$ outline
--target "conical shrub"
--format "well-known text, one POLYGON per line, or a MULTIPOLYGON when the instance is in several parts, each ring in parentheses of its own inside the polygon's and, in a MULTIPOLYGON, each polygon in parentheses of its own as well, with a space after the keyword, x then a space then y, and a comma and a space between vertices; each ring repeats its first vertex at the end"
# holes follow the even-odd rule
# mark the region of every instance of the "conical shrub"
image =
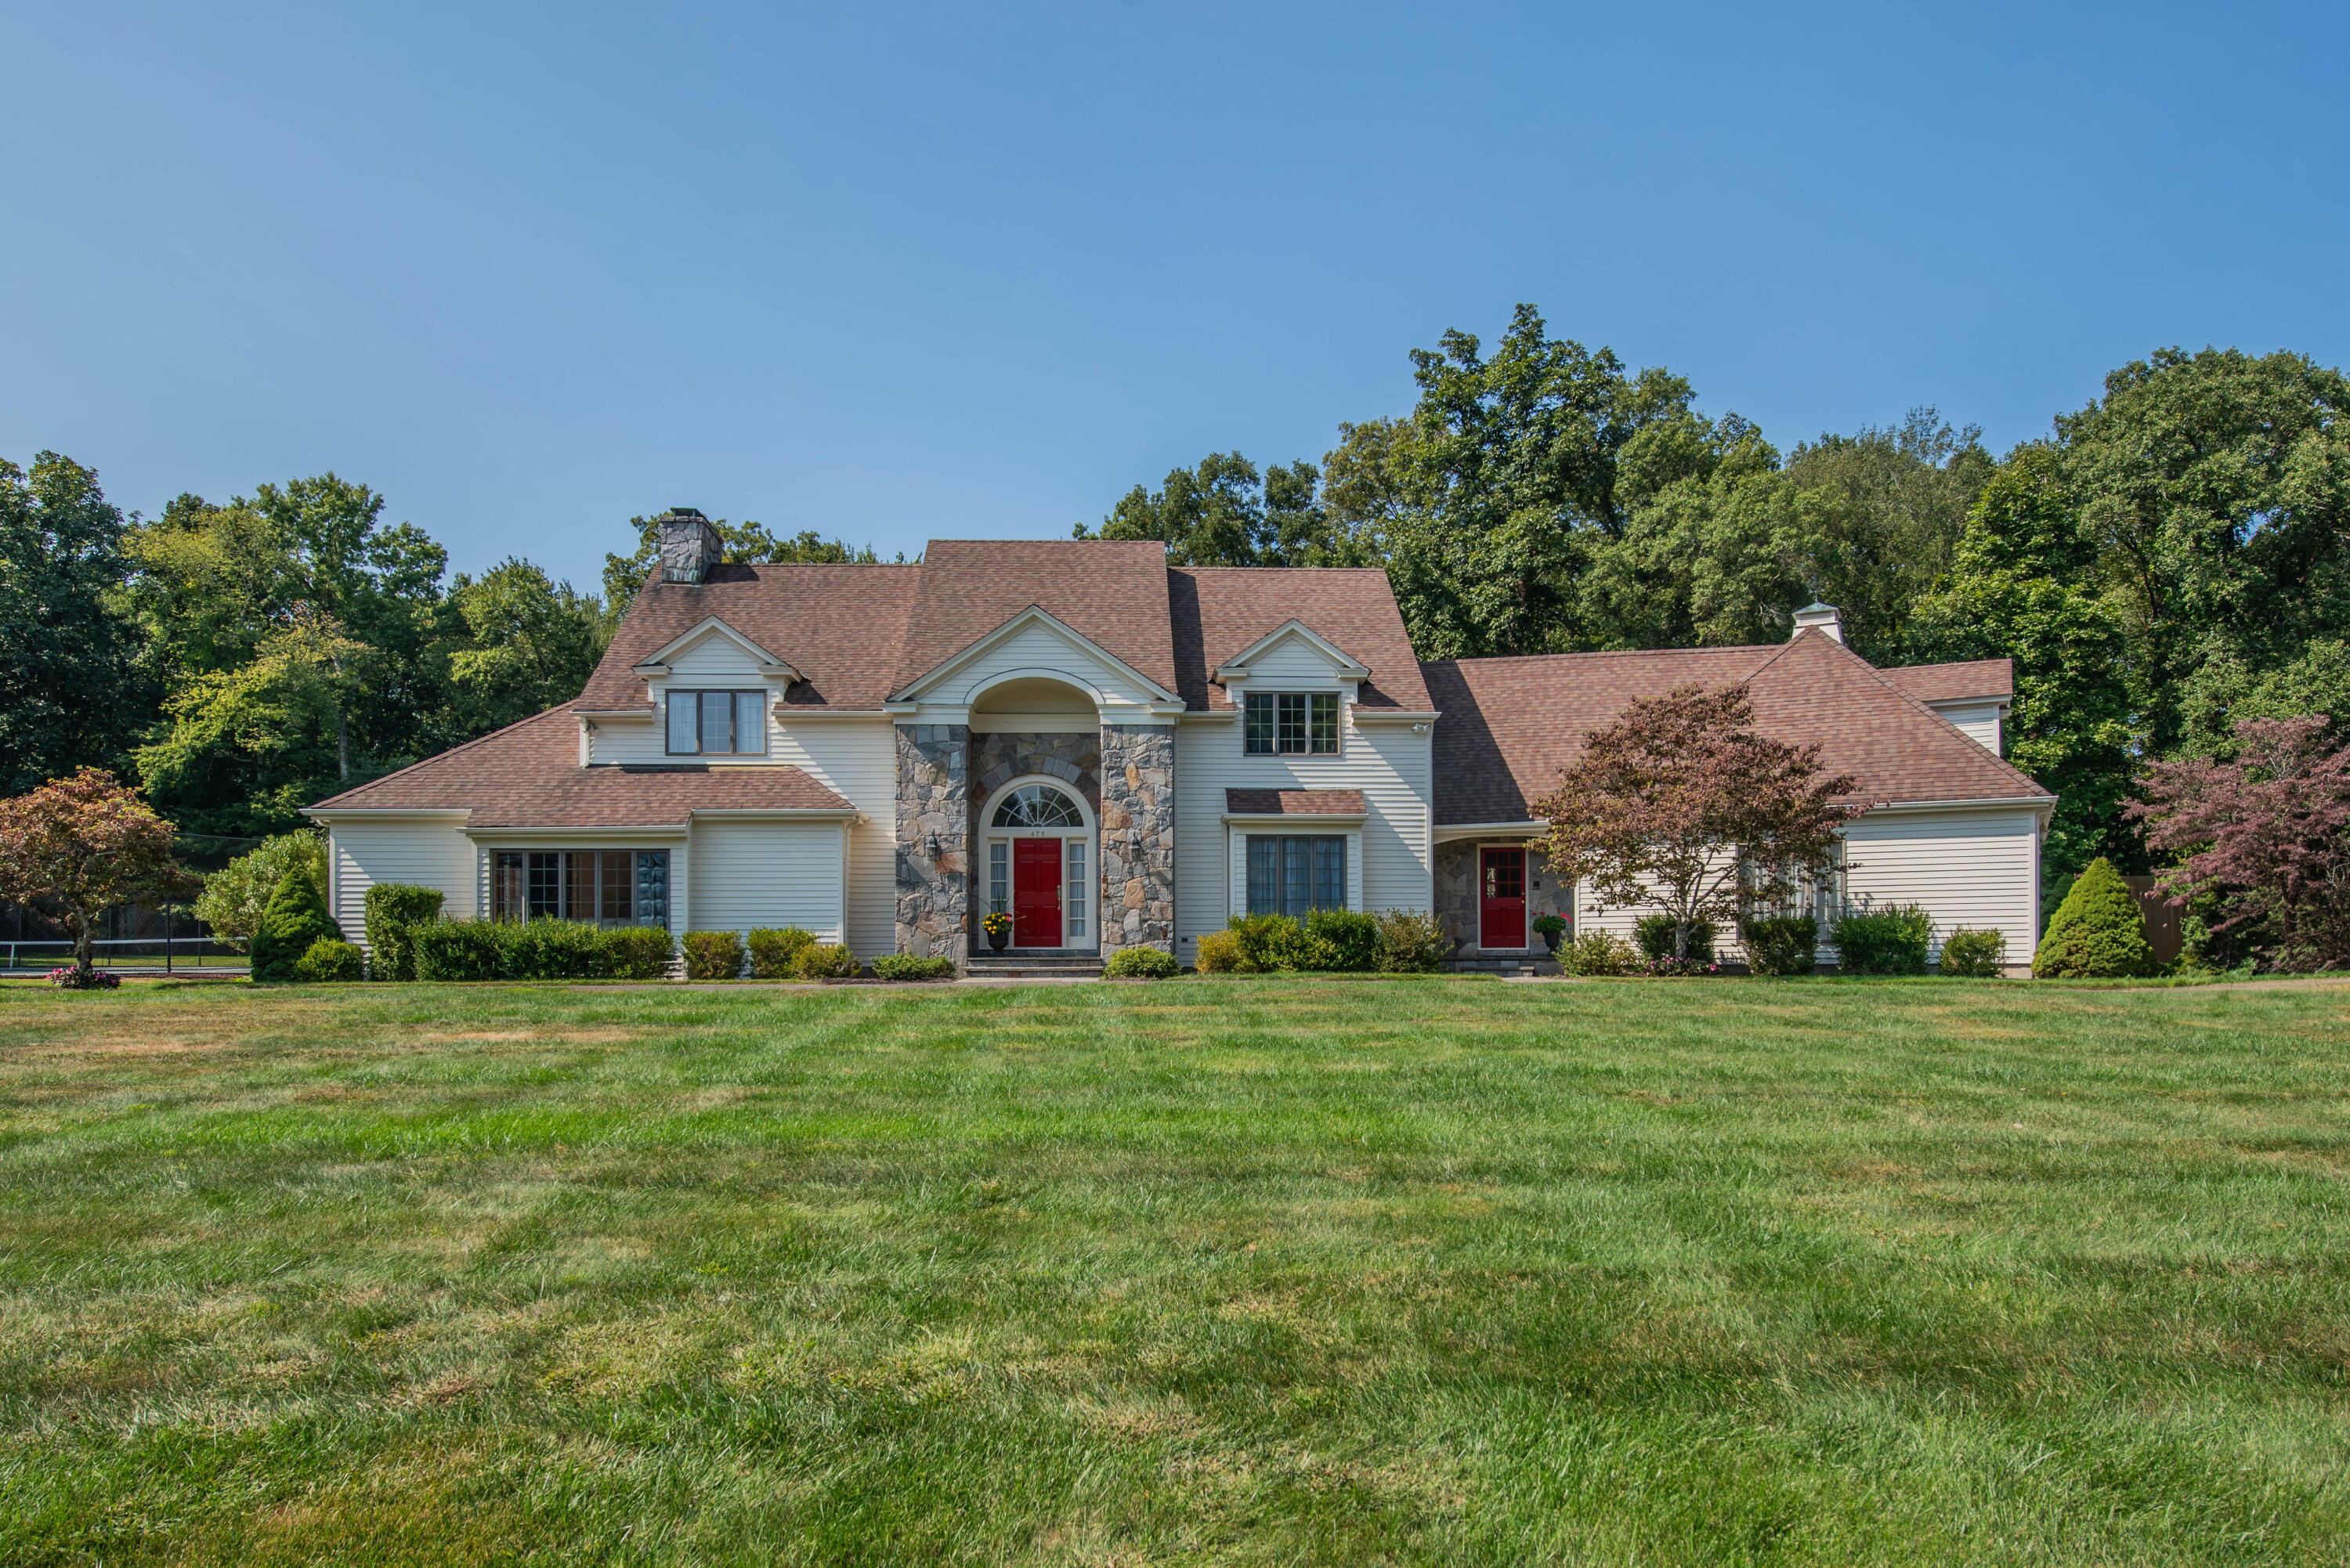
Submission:
POLYGON ((315 943, 322 939, 343 940, 343 934, 331 918, 315 882, 301 867, 289 867, 269 898, 250 943, 252 978, 256 981, 278 981, 296 980, 296 966, 315 943))
POLYGON ((2136 898, 2110 861, 2100 857, 2080 876, 2050 921, 2033 961, 2034 978, 2110 978, 2150 975, 2156 964, 2146 934, 2143 913, 2136 898))

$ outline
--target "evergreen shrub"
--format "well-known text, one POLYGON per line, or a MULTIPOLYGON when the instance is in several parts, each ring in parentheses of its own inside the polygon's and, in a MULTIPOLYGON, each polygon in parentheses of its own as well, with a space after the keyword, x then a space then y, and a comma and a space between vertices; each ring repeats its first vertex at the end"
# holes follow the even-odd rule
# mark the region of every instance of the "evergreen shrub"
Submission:
POLYGON ((1242 956, 1238 940, 1234 933, 1228 929, 1204 933, 1197 940, 1196 967, 1201 973, 1224 973, 1238 972, 1242 956))
POLYGON ((1319 909, 1310 912, 1302 925, 1307 969, 1363 973, 1376 969, 1378 957, 1378 924, 1370 914, 1332 909, 1319 909))
POLYGON ((1105 965, 1104 973, 1107 978, 1129 978, 1153 980, 1173 978, 1180 973, 1180 965, 1171 954, 1156 947, 1144 945, 1123 948, 1115 952, 1105 965))
POLYGON ((1618 976, 1645 970, 1642 957, 1629 943, 1605 930, 1595 929, 1578 933, 1573 940, 1563 942, 1558 953, 1562 967, 1566 973, 1587 978, 1618 976))
POLYGON ((673 939, 665 926, 630 926, 611 929, 601 932, 607 950, 606 974, 612 979, 644 981, 666 978, 676 950, 673 939))
POLYGON ((1932 917, 1915 904, 1873 909, 1846 915, 1832 924, 1832 939, 1837 949, 1840 973, 1866 975, 1925 975, 1932 935, 1932 917))
POLYGON ((490 981, 504 978, 505 950, 500 933, 514 928, 502 922, 476 920, 446 920, 414 928, 411 937, 417 978, 428 981, 490 981))
POLYGON ((1710 963, 1713 958, 1714 922, 1703 919, 1691 922, 1688 931, 1688 950, 1686 955, 1675 954, 1676 921, 1669 914, 1659 914, 1643 918, 1635 926, 1635 941, 1642 953, 1650 960, 1669 959, 1683 956, 1694 963, 1710 963))
POLYGON ((1948 977, 1976 978, 1997 978, 2004 972, 2006 940, 2004 933, 1997 929, 1960 928, 1952 931, 1943 943, 1939 972, 1948 977))
POLYGON ((380 981, 414 981, 418 978, 412 944, 412 929, 437 920, 445 898, 439 888, 399 883, 380 883, 369 888, 363 898, 365 929, 374 978, 380 981))
POLYGON ((343 940, 343 933, 330 917, 317 885, 304 867, 290 864, 271 896, 250 941, 252 980, 263 981, 285 981, 296 979, 296 966, 313 945, 322 939, 343 940))
POLYGON ((850 950, 841 944, 813 943, 802 950, 796 961, 796 972, 802 979, 845 979, 856 977, 861 971, 862 963, 850 950))
MULTIPOLYGON (((930 981, 951 978, 955 971, 954 961, 943 956, 889 953, 877 956, 871 966, 876 975, 882 980, 903 981, 930 981)), ((754 974, 757 959, 754 948, 754 974)))
POLYGON ((742 934, 733 930, 688 930, 682 938, 688 978, 695 980, 731 980, 740 976, 744 966, 745 948, 742 934))
POLYGON ((2151 975, 2156 968, 2139 903, 2109 860, 2100 857, 2083 872, 2049 923, 2032 965, 2034 978, 2106 978, 2151 975))
POLYGON ((1246 973, 1295 971, 1305 968, 1306 952, 1303 931, 1295 919, 1284 915, 1231 916, 1227 928, 1236 941, 1241 955, 1235 971, 1246 973))
POLYGON ((323 938, 313 943, 295 966, 296 979, 308 982, 357 981, 365 978, 365 953, 356 945, 338 939, 323 938))
POLYGON ((793 977, 800 953, 817 940, 813 933, 798 927, 776 929, 762 928, 753 929, 747 936, 752 976, 764 979, 782 979, 793 977))
POLYGON ((1377 914, 1377 965, 1379 971, 1396 973, 1434 972, 1441 969, 1458 945, 1432 914, 1388 909, 1377 914))
POLYGON ((1758 975, 1779 976, 1813 973, 1816 966, 1818 921, 1810 916, 1777 916, 1743 920, 1739 930, 1751 972, 1758 975))

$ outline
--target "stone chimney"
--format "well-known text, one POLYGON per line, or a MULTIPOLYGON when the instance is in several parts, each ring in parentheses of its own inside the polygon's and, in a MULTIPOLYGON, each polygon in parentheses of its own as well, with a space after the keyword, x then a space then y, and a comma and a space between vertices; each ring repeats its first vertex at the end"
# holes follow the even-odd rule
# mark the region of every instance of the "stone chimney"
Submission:
POLYGON ((709 569, 723 561, 723 542, 716 528, 697 510, 690 507, 675 507, 655 519, 658 528, 659 556, 663 582, 698 585, 702 582, 709 569))
POLYGON ((1840 643, 1844 640, 1838 607, 1819 601, 1815 601, 1794 613, 1794 635, 1799 635, 1805 628, 1814 628, 1840 643))

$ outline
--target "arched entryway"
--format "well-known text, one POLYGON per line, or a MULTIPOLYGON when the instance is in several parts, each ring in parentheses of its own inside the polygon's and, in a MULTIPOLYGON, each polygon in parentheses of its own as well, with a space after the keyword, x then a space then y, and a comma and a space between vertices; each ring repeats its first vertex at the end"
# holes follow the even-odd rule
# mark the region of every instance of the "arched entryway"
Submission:
POLYGON ((1010 946, 1016 950, 1094 950, 1099 945, 1096 903, 1097 823, 1083 795, 1058 778, 1035 774, 1005 782, 988 797, 980 815, 977 867, 983 912, 1008 914, 1014 921, 1010 946))

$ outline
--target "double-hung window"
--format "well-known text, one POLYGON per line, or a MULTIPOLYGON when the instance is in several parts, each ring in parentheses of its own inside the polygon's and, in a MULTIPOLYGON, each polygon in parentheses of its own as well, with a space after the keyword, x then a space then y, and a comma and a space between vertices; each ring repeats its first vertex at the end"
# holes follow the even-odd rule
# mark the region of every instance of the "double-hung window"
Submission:
POLYGON ((665 926, 669 923, 668 882, 669 855, 666 850, 598 849, 494 852, 491 871, 492 919, 512 920, 562 919, 608 927, 637 925, 665 926))
POLYGON ((1251 915, 1282 914, 1299 918, 1315 909, 1342 909, 1346 907, 1347 877, 1346 836, 1250 835, 1247 839, 1248 909, 1251 915))
POLYGON ((667 695, 667 752, 671 754, 764 754, 766 750, 765 692, 746 691, 675 691, 667 695))
POLYGON ((1335 693, 1249 693, 1244 698, 1244 748, 1247 754, 1336 754, 1339 750, 1338 696, 1335 693))

